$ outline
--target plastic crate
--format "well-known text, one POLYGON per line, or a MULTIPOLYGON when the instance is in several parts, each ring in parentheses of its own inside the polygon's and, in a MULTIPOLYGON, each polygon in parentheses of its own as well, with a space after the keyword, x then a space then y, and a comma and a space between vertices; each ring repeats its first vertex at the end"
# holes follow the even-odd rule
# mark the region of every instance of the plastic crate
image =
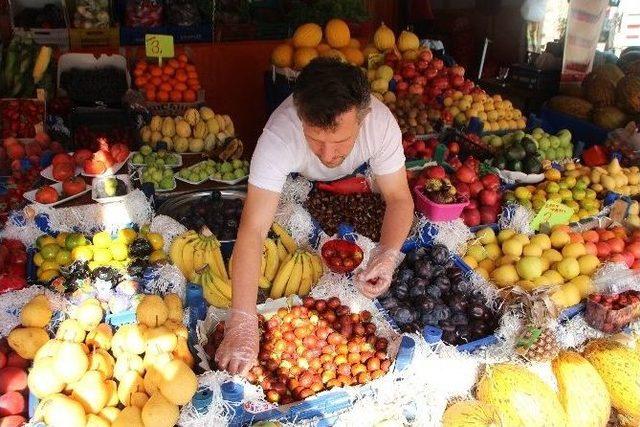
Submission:
POLYGON ((174 39, 174 43, 198 43, 200 42, 209 43, 213 41, 213 24, 207 22, 189 26, 166 25, 154 27, 135 27, 121 26, 119 30, 119 35, 120 45, 145 45, 145 34, 152 34, 171 35, 174 39))
POLYGON ((573 141, 580 141, 584 143, 584 147, 588 148, 594 145, 602 144, 607 140, 608 131, 590 122, 562 113, 550 109, 544 104, 538 116, 531 114, 528 120, 528 129, 537 127, 541 127, 547 133, 555 134, 562 129, 567 129, 571 132, 573 141))
POLYGON ((524 88, 538 91, 553 92, 557 91, 560 78, 560 70, 540 70, 528 65, 520 64, 512 64, 509 70, 509 74, 508 78, 509 82, 516 86, 524 88))

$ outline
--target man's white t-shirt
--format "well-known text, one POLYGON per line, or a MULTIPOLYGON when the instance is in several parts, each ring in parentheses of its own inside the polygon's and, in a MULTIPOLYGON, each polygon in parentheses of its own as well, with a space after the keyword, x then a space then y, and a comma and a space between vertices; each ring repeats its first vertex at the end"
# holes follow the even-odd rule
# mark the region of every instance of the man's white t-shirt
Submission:
POLYGON ((276 192, 280 192, 289 174, 296 172, 313 181, 331 181, 353 173, 363 163, 368 162, 374 175, 383 175, 395 172, 404 166, 405 158, 402 145, 402 137, 399 125, 388 108, 375 97, 371 97, 371 110, 364 119, 353 149, 340 165, 334 168, 327 168, 310 149, 303 132, 302 124, 293 102, 293 96, 289 96, 271 115, 259 139, 251 161, 249 183, 259 188, 276 192))

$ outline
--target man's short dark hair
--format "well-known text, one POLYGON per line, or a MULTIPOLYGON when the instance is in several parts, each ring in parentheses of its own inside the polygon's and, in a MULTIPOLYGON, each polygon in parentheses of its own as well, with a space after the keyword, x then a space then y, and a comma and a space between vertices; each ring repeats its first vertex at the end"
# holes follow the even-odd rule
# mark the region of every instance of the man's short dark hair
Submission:
POLYGON ((359 113, 364 112, 370 104, 370 89, 368 80, 360 68, 340 61, 334 58, 316 58, 307 65, 298 76, 293 93, 294 104, 301 119, 313 126, 325 129, 336 127, 336 117, 355 107, 359 113))

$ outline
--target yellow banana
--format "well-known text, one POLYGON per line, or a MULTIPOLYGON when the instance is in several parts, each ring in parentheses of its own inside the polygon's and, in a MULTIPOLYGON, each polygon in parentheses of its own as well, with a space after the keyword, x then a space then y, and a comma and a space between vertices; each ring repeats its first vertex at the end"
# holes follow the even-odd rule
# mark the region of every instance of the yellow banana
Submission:
POLYGON ((191 230, 183 234, 174 238, 171 244, 169 253, 171 261, 182 271, 183 261, 183 250, 188 241, 196 235, 195 231, 191 230))
POLYGON ((277 274, 272 284, 270 293, 270 297, 274 299, 279 298, 283 295, 288 282, 294 268, 295 262, 294 257, 291 257, 287 262, 282 265, 277 274))
POLYGON ((215 239, 212 251, 213 257, 215 264, 216 268, 215 268, 218 272, 220 277, 225 280, 229 279, 229 275, 228 275, 222 255, 220 248, 220 243, 215 239))
POLYGON ((271 239, 266 239, 264 246, 264 253, 263 258, 265 261, 265 267, 263 271, 263 274, 270 282, 274 280, 280 265, 280 260, 278 252, 278 247, 276 243, 271 239))
POLYGON ((282 239, 277 239, 277 253, 281 264, 286 257, 289 253, 284 245, 281 240, 282 239))
POLYGON ((215 287, 212 283, 205 280, 204 284, 202 285, 203 291, 204 296, 208 303, 216 307, 221 308, 228 308, 231 304, 231 300, 227 298, 221 293, 219 289, 215 287))
POLYGON ((182 264, 183 270, 182 270, 185 277, 190 277, 194 270, 194 258, 195 252, 201 242, 198 237, 195 237, 187 243, 183 249, 183 257, 182 264))
POLYGON ((193 266, 194 270, 198 270, 206 264, 205 259, 205 253, 207 252, 209 243, 208 241, 201 240, 198 245, 194 251, 193 262, 193 266))
POLYGON ((204 257, 205 263, 209 265, 209 266, 213 272, 217 272, 217 265, 215 262, 213 255, 213 250, 216 243, 213 239, 209 239, 207 247, 204 253, 204 257))
POLYGON ((293 269, 286 286, 285 291, 285 296, 289 296, 297 293, 298 289, 300 288, 302 276, 302 263, 301 254, 297 253, 294 256, 295 261, 293 269))
POLYGON ((324 273, 324 267, 321 259, 318 255, 310 253, 308 253, 313 268, 314 276, 313 283, 317 283, 324 273))
POLYGON ((278 236, 289 253, 293 253, 298 249, 297 245, 293 239, 290 235, 281 225, 274 221, 271 228, 274 233, 278 236))
POLYGON ((314 282, 314 272, 310 254, 305 252, 306 253, 301 254, 302 264, 302 276, 299 290, 297 295, 304 296, 308 295, 314 282))
POLYGON ((214 274, 210 273, 210 279, 212 283, 226 298, 231 299, 232 295, 232 289, 230 281, 225 280, 214 274))
POLYGON ((271 283, 266 277, 262 276, 259 279, 258 284, 261 289, 268 289, 271 287, 271 283))

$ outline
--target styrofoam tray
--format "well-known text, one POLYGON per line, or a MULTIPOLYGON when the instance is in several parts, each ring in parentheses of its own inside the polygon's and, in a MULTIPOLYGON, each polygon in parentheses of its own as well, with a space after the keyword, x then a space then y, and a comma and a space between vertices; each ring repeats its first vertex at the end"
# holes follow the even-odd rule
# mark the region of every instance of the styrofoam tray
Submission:
MULTIPOLYGON (((172 188, 168 189, 161 189, 157 188, 154 184, 155 192, 169 192, 174 190, 177 186, 176 178, 177 177, 173 176, 173 181, 174 183, 172 188)), ((135 174, 137 175, 137 180, 141 183, 139 184, 143 184, 145 183, 142 179, 142 173, 145 168, 140 168, 135 171, 132 175, 135 174)))
POLYGON ((541 182, 545 179, 544 173, 538 174, 526 174, 522 172, 505 170, 498 170, 498 174, 501 179, 507 183, 524 184, 535 184, 541 182))
POLYGON ((117 163, 112 166, 112 167, 107 169, 106 171, 101 174, 89 174, 84 172, 84 169, 81 173, 83 176, 88 177, 102 177, 115 175, 128 161, 131 157, 131 152, 128 157, 122 162, 117 163))
MULTIPOLYGON (((178 162, 176 164, 172 165, 164 165, 165 168, 172 168, 181 167, 183 164, 182 156, 180 154, 176 153, 170 153, 170 155, 175 156, 178 158, 178 162)), ((135 163, 131 160, 130 165, 137 167, 146 167, 147 165, 145 164, 135 163)), ((132 160, 134 155, 138 153, 136 150, 135 152, 131 152, 130 160, 131 158, 132 160)))
MULTIPOLYGON (((59 199, 58 201, 50 204, 42 204, 36 201, 35 196, 38 189, 35 189, 24 193, 24 198, 31 202, 42 206, 53 207, 77 198, 88 192, 92 189, 91 185, 87 185, 85 190, 75 195, 68 197, 59 199)), ((62 194, 62 182, 58 182, 50 185, 60 194, 62 194)))
POLYGON ((242 177, 234 180, 229 181, 225 180, 220 180, 209 177, 211 178, 208 178, 212 181, 222 183, 229 185, 234 185, 243 181, 249 177, 249 175, 246 175, 242 177))
MULTIPOLYGON (((197 185, 201 184, 210 179, 210 177, 208 177, 200 181, 191 181, 181 177, 177 174, 179 173, 177 171, 174 176, 178 180, 185 182, 192 185, 197 185)), ((206 159, 202 161, 194 164, 184 169, 189 169, 194 167, 202 163, 206 162, 206 159)))
POLYGON ((97 197, 96 193, 98 184, 102 179, 111 178, 109 177, 102 177, 94 178, 92 182, 92 198, 95 202, 100 203, 108 203, 117 202, 123 200, 134 188, 129 175, 125 174, 119 174, 111 176, 111 177, 119 179, 123 181, 127 190, 127 194, 122 196, 106 197, 97 197))

